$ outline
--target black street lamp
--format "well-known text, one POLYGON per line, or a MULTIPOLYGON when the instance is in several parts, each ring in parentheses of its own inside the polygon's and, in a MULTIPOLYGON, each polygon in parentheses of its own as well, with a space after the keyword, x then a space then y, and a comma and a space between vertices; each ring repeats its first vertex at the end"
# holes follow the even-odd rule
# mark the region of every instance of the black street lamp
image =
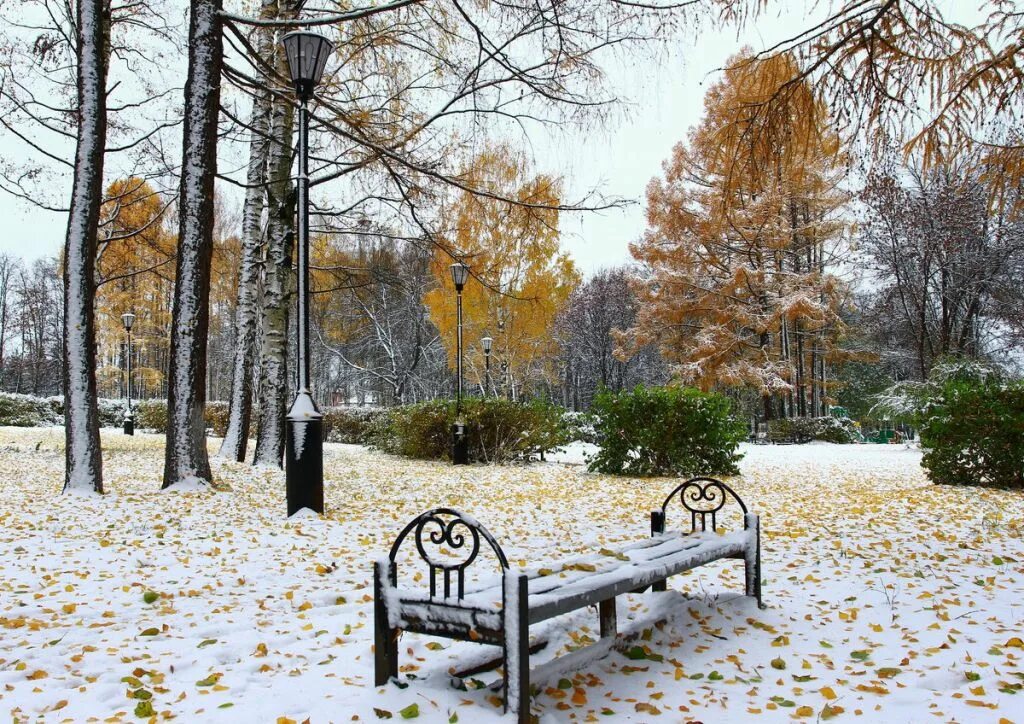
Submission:
POLYGON ((461 262, 456 262, 450 266, 453 281, 457 292, 457 391, 456 420, 452 427, 452 456, 453 464, 460 465, 468 464, 468 442, 465 432, 465 425, 461 415, 463 384, 463 332, 462 309, 462 293, 468 277, 469 270, 468 266, 461 262))
POLYGON ((490 363, 493 339, 488 336, 484 336, 481 341, 484 353, 485 353, 485 398, 490 396, 491 381, 490 376, 490 363))
POLYGON ((126 361, 126 379, 127 406, 123 424, 124 435, 134 436, 134 419, 132 405, 132 369, 131 365, 132 361, 132 353, 131 332, 135 317, 134 313, 129 312, 122 315, 122 320, 124 328, 127 334, 126 361))
POLYGON ((292 81, 299 100, 298 127, 298 174, 296 180, 297 204, 297 323, 298 335, 296 371, 297 375, 296 396, 287 414, 286 478, 287 513, 289 517, 305 507, 323 514, 323 420, 311 393, 310 365, 309 272, 309 177, 308 172, 309 102, 322 78, 326 63, 335 46, 325 37, 314 32, 298 31, 286 34, 282 40, 292 81))

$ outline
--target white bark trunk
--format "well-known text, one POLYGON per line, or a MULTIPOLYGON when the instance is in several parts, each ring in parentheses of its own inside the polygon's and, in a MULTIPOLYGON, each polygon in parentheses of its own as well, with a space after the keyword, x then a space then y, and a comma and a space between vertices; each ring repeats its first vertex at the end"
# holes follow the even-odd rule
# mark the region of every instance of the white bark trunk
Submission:
MULTIPOLYGON (((248 187, 243 210, 242 233, 243 254, 241 262, 235 326, 236 347, 234 352, 232 384, 228 425, 218 457, 241 462, 245 460, 251 417, 255 346, 259 317, 259 288, 262 246, 261 239, 262 214, 265 206, 268 157, 270 153, 270 129, 271 97, 268 89, 254 96, 251 122, 250 154, 247 178, 248 187)), ((257 29, 256 51, 263 58, 272 58, 274 51, 274 32, 271 27, 257 29)), ((260 19, 273 19, 278 13, 278 0, 262 0, 260 19)))
MULTIPOLYGON (((283 459, 285 440, 285 416, 288 405, 287 343, 288 315, 291 297, 293 273, 291 267, 293 241, 295 200, 290 175, 292 163, 292 137, 294 110, 289 101, 275 98, 272 123, 273 142, 269 162, 267 257, 265 268, 257 438, 253 464, 281 467, 283 459)), ((277 52, 275 61, 279 72, 287 78, 287 67, 283 52, 277 52)))
POLYGON ((99 216, 103 190, 103 174, 107 124, 106 113, 106 83, 109 48, 110 15, 108 0, 80 0, 77 4, 77 72, 79 115, 75 167, 64 254, 65 317, 63 330, 65 360, 63 381, 65 401, 66 467, 64 491, 94 491, 102 493, 102 458, 100 446, 94 352, 96 348, 94 309, 95 289, 94 276, 99 216))
POLYGON ((221 0, 193 0, 191 7, 188 78, 186 83, 183 155, 179 201, 179 242, 175 283, 168 383, 168 426, 163 487, 194 480, 210 481, 212 477, 206 446, 204 411, 206 398, 206 357, 209 320, 209 294, 214 225, 214 184, 217 166, 216 158, 222 58, 221 0))

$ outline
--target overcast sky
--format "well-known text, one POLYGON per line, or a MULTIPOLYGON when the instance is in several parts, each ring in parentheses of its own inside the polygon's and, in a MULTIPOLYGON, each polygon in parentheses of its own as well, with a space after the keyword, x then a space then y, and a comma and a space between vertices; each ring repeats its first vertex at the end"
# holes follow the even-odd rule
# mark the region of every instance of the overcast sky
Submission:
MULTIPOLYGON (((608 67, 611 91, 623 102, 608 127, 582 133, 558 133, 554 138, 535 133, 531 140, 538 170, 565 176, 568 200, 578 199, 594 188, 632 203, 628 207, 600 213, 565 214, 562 221, 563 244, 585 273, 629 261, 628 244, 640 236, 644 226, 644 189, 651 178, 660 173, 662 162, 669 157, 672 146, 684 138, 688 128, 700 121, 706 88, 720 77, 717 71, 743 44, 759 49, 792 35, 795 29, 809 26, 807 0, 794 0, 778 4, 738 38, 735 31, 702 33, 699 38, 681 39, 656 59, 620 60, 608 67)), ((63 241, 65 219, 59 214, 40 210, 0 192, 0 250, 30 258, 57 253, 63 241)), ((7 159, 21 155, 14 139, 0 136, 0 151, 7 159)), ((814 15, 822 16, 820 5, 814 15)))

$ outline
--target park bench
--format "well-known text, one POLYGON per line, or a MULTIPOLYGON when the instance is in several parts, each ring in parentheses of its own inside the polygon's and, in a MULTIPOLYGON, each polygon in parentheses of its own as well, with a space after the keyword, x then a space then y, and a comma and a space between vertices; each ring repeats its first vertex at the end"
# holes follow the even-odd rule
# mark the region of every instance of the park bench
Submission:
POLYGON ((667 496, 661 508, 651 512, 651 537, 569 560, 515 572, 494 537, 474 517, 449 508, 439 508, 422 513, 402 528, 388 555, 374 564, 375 685, 383 685, 398 674, 398 637, 402 630, 501 647, 503 655, 487 665, 454 674, 461 678, 491 668, 503 667, 505 710, 517 712, 520 723, 529 720, 530 680, 529 655, 540 647, 529 643, 529 625, 591 606, 598 606, 602 641, 616 638, 616 596, 647 590, 666 591, 666 578, 720 559, 735 558, 745 560, 745 592, 761 605, 760 536, 759 519, 725 483, 709 478, 694 478, 679 485, 667 496), (495 557, 499 573, 467 580, 466 571, 481 554, 481 540, 495 557), (689 516, 689 532, 665 529, 669 504, 678 497, 689 516), (731 496, 742 514, 742 528, 729 532, 719 532, 721 510, 731 496), (403 575, 403 586, 399 586, 398 565, 401 549, 408 539, 415 547, 404 552, 400 560, 421 563, 415 576, 403 575), (408 588, 406 578, 422 582, 416 587, 408 588), (424 583, 422 565, 425 561, 427 573, 424 583))

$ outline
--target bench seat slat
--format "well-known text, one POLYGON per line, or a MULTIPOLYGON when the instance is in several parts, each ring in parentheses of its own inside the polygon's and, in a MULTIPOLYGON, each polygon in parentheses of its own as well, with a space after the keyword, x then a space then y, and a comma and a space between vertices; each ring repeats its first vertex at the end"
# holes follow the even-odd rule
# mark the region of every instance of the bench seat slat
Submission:
MULTIPOLYGON (((727 534, 706 533, 683 535, 674 532, 662 534, 615 549, 616 555, 589 554, 560 562, 556 572, 541 577, 541 568, 529 570, 529 622, 535 623, 645 587, 668 577, 719 559, 743 557, 753 543, 753 531, 742 530, 727 534)), ((462 601, 451 600, 450 604, 405 590, 397 591, 400 602, 399 616, 404 619, 410 616, 420 622, 428 620, 448 626, 500 630, 501 579, 467 594, 462 601)), ((396 620, 393 625, 403 626, 396 620)))

